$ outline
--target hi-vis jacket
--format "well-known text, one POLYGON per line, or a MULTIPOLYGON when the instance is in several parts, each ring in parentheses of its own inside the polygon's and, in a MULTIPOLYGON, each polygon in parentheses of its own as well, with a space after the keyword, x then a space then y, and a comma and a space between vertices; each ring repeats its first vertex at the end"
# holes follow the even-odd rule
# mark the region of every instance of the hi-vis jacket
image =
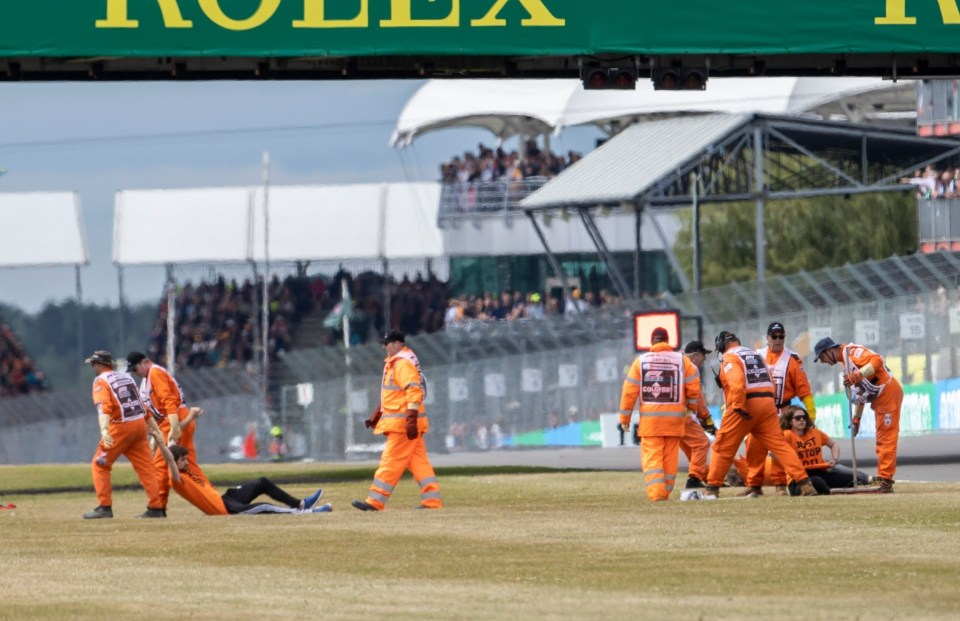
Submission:
POLYGON ((772 403, 775 398, 775 387, 763 357, 757 352, 746 347, 739 346, 728 349, 723 355, 719 374, 724 391, 726 413, 730 413, 736 410, 747 410, 747 399, 770 398, 772 403))
POLYGON ((638 432, 641 437, 667 436, 684 436, 687 410, 698 411, 702 398, 699 371, 686 355, 673 351, 667 343, 656 343, 647 354, 639 355, 631 366, 623 385, 622 390, 619 421, 623 424, 629 424, 632 411, 638 400, 640 420, 638 432))
POLYGON ((775 387, 775 397, 778 409, 782 409, 795 397, 802 398, 812 396, 812 392, 800 358, 796 353, 785 347, 779 355, 765 347, 756 351, 763 357, 771 374, 775 387))
POLYGON ((158 424, 165 432, 169 430, 169 423, 167 416, 171 414, 184 418, 188 412, 180 410, 186 408, 181 387, 165 368, 153 363, 140 385, 140 394, 145 404, 150 410, 158 424))
POLYGON ((381 385, 381 405, 382 415, 374 431, 375 434, 402 433, 406 430, 406 417, 408 409, 416 410, 418 414, 418 430, 425 434, 430 428, 423 404, 426 383, 416 356, 410 348, 404 347, 396 355, 386 358, 381 385))
POLYGON ((844 373, 850 373, 868 364, 872 365, 875 370, 872 378, 865 378, 851 387, 851 398, 857 403, 862 404, 871 403, 877 399, 888 383, 897 381, 886 366, 882 356, 863 346, 852 343, 841 345, 844 373))
POLYGON ((129 375, 116 371, 106 371, 96 376, 93 382, 92 391, 92 398, 99 414, 109 415, 111 425, 143 419, 146 414, 145 408, 140 398, 136 383, 129 375))

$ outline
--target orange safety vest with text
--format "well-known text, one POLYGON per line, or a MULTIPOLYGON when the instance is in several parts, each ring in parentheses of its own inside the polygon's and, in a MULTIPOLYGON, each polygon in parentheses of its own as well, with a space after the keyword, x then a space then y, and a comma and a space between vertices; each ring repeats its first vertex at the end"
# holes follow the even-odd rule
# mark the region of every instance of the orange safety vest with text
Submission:
POLYGON ((630 368, 622 389, 620 412, 620 423, 628 424, 633 409, 639 400, 639 425, 638 432, 640 436, 683 436, 685 432, 685 422, 687 410, 698 411, 702 400, 699 371, 684 353, 674 352, 667 343, 656 343, 647 354, 639 355, 630 368))

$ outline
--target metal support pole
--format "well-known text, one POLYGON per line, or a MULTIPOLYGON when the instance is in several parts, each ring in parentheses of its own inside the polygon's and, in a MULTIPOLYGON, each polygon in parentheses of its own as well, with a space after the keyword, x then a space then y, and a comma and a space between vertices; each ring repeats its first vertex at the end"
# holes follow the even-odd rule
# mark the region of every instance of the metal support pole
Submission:
POLYGON ((347 304, 350 295, 346 279, 341 279, 342 326, 344 338, 345 356, 345 409, 346 415, 345 426, 345 455, 349 454, 346 450, 355 444, 354 424, 352 408, 352 375, 351 370, 352 364, 350 348, 350 320, 352 305, 347 304))
POLYGON ((268 412, 269 368, 269 330, 270 324, 269 309, 270 301, 269 297, 270 277, 269 232, 269 193, 270 171, 270 158, 269 151, 263 151, 263 190, 264 198, 263 202, 264 222, 264 277, 262 290, 261 327, 261 363, 263 408, 264 412, 268 412))
POLYGON ((756 262, 757 278, 759 286, 759 311, 762 316, 766 311, 765 244, 765 227, 764 216, 765 208, 764 193, 765 187, 763 165, 763 141, 762 130, 761 126, 754 126, 753 131, 753 149, 754 161, 753 182, 755 197, 756 238, 756 262))
POLYGON ((634 204, 635 217, 634 228, 635 245, 634 250, 634 282, 635 296, 638 301, 642 298, 642 221, 643 209, 639 204, 634 204))
POLYGON ((693 267, 693 290, 697 292, 701 291, 702 287, 701 256, 701 241, 700 237, 701 229, 701 215, 698 190, 699 182, 699 175, 695 173, 691 173, 692 197, 692 223, 693 267))
POLYGON ((379 209, 378 246, 378 253, 381 259, 383 276, 383 295, 385 332, 389 332, 392 328, 391 323, 391 306, 392 302, 391 297, 391 287, 389 271, 389 263, 386 254, 386 237, 387 233, 386 226, 387 192, 387 185, 385 184, 381 187, 379 209))
POLYGON ((125 310, 123 270, 122 266, 118 268, 118 337, 119 335, 118 343, 121 348, 125 348, 125 338, 124 315, 125 310))
POLYGON ((78 359, 83 360, 86 356, 84 352, 84 333, 82 313, 83 301, 80 265, 75 265, 76 306, 76 323, 77 339, 78 359))
POLYGON ((166 357, 165 366, 173 377, 176 372, 175 331, 176 329, 176 287, 174 278, 172 265, 168 264, 166 267, 167 274, 166 295, 166 304, 167 308, 166 327, 167 336, 166 343, 166 357))
POLYGON ((593 218, 586 209, 582 208, 578 210, 585 227, 598 253, 608 272, 611 281, 618 295, 625 299, 629 299, 629 288, 614 260, 593 218))

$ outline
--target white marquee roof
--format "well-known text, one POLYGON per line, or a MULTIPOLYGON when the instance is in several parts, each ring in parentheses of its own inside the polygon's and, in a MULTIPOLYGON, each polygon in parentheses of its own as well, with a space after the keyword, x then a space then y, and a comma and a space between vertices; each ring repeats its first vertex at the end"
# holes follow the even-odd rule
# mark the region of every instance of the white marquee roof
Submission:
POLYGON ((256 187, 121 191, 116 195, 114 261, 117 265, 260 262, 267 258, 263 240, 265 229, 269 232, 269 261, 274 262, 317 261, 327 260, 432 258, 444 256, 442 236, 436 224, 439 201, 439 183, 395 183, 330 186, 273 186, 267 192, 269 222, 264 223, 264 188, 256 187))
POLYGON ((625 126, 647 115, 685 113, 746 113, 797 114, 822 112, 828 114, 855 114, 858 107, 866 115, 875 114, 874 102, 884 105, 883 113, 915 109, 914 85, 908 82, 896 84, 876 78, 715 78, 709 80, 705 91, 654 91, 651 80, 639 80, 635 91, 585 91, 579 80, 559 79, 533 80, 431 80, 415 93, 401 112, 390 145, 398 147, 408 146, 418 136, 434 130, 452 127, 477 127, 487 129, 501 140, 517 135, 537 135, 561 130, 566 127, 589 124, 607 127, 613 122, 625 126), (836 106, 840 102, 848 103, 846 107, 836 106))
POLYGON ((87 265, 88 256, 79 197, 76 193, 62 192, 36 192, 32 193, 0 193, 0 220, 3 237, 0 247, 0 267, 50 266, 65 265, 87 265))

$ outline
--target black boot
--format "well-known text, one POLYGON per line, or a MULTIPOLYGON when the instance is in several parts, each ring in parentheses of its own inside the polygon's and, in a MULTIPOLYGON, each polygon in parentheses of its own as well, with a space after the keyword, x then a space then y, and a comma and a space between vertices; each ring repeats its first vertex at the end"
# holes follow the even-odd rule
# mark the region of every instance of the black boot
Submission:
POLYGON ((83 514, 83 519, 90 519, 113 518, 112 507, 108 506, 97 506, 93 511, 83 514))
POLYGON ((136 517, 139 518, 165 518, 167 517, 165 508, 156 509, 148 507, 146 512, 136 517))
POLYGON ((702 480, 695 476, 689 474, 685 487, 685 489, 701 488, 705 487, 705 486, 702 480))

